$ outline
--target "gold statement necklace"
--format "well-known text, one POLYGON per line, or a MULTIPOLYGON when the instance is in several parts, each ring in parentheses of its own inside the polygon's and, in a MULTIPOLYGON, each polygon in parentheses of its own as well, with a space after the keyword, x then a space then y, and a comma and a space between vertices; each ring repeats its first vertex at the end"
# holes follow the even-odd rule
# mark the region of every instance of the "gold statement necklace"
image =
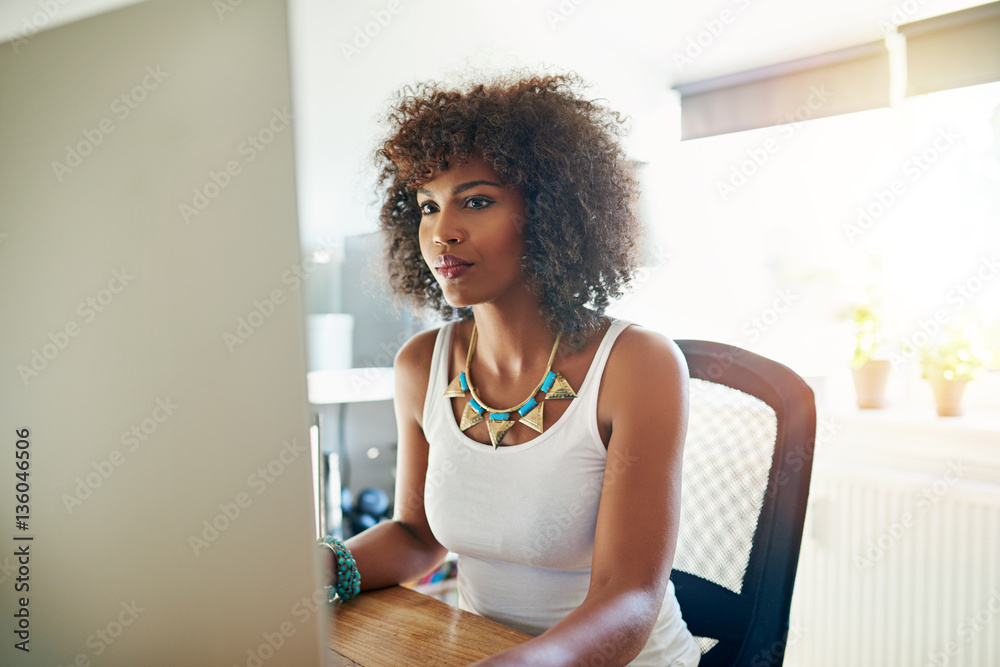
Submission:
POLYGON ((497 409, 487 406, 476 393, 471 379, 470 366, 477 338, 476 324, 474 324, 466 359, 465 370, 452 380, 443 396, 447 398, 458 398, 465 397, 465 392, 469 391, 471 397, 463 412, 459 428, 464 431, 486 419, 491 443, 495 450, 501 442, 508 431, 519 421, 539 433, 543 433, 543 404, 534 398, 539 391, 546 392, 543 399, 571 399, 578 396, 562 374, 551 370, 551 366, 563 332, 558 333, 552 349, 543 378, 527 398, 516 406, 506 409, 497 409))

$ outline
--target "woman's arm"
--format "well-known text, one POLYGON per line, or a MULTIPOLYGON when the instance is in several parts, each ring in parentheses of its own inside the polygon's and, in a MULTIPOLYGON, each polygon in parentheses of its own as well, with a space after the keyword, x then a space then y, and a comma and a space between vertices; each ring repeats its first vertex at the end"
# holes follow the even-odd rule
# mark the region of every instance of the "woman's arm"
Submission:
POLYGON ((599 654, 604 665, 626 664, 642 650, 659 615, 670 573, 676 544, 680 503, 682 453, 687 425, 688 403, 688 370, 682 353, 672 341, 652 331, 631 327, 621 334, 609 357, 599 393, 599 420, 610 418, 611 432, 597 521, 590 588, 584 602, 560 622, 533 640, 483 661, 479 665, 588 665, 599 654))
MULTIPOLYGON (((418 578, 440 565, 448 551, 435 540, 429 528, 424 509, 423 496, 428 454, 428 445, 421 426, 422 413, 436 331, 429 331, 414 336, 401 348, 394 361, 395 377, 395 412, 398 430, 398 444, 394 518, 390 521, 380 523, 345 541, 359 568, 362 590, 381 588, 418 578)), ((325 548, 328 573, 333 577, 333 552, 325 548)))

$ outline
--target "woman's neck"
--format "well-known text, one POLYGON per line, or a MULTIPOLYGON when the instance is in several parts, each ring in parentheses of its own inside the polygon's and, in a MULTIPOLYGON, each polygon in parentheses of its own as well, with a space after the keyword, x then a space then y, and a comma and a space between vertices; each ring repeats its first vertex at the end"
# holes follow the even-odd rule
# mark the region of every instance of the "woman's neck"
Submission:
POLYGON ((550 331, 540 312, 537 298, 532 296, 529 302, 501 306, 496 304, 479 304, 473 307, 477 338, 474 355, 476 365, 499 377, 512 377, 528 371, 540 365, 545 366, 555 341, 556 333, 550 331))

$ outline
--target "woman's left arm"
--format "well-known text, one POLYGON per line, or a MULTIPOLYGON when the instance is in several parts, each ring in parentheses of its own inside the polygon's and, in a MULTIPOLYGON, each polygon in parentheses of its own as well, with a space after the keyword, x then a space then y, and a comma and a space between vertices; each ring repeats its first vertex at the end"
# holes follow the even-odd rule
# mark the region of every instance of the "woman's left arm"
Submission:
POLYGON ((627 664, 643 649, 661 609, 674 557, 680 510, 681 468, 688 413, 688 369, 682 353, 670 339, 645 329, 630 327, 621 333, 609 357, 599 393, 599 419, 610 419, 611 432, 597 521, 590 587, 584 602, 555 626, 532 640, 476 664, 481 665, 588 665, 599 654, 603 665, 627 664))

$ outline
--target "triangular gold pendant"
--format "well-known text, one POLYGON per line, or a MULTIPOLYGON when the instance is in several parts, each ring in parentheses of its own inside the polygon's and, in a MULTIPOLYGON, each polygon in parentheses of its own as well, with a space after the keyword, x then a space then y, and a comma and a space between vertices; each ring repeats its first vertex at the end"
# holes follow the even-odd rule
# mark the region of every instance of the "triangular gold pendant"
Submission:
POLYGON ((472 407, 471 402, 465 406, 460 424, 460 430, 464 431, 484 420, 483 415, 477 413, 472 407))
POLYGON ((544 403, 540 403, 522 417, 519 422, 531 428, 539 433, 543 433, 543 411, 544 403))
POLYGON ((513 426, 515 422, 510 420, 488 420, 487 424, 491 442, 495 450, 501 442, 505 435, 513 426))
POLYGON ((465 394, 461 387, 460 376, 456 376, 448 386, 443 396, 449 398, 456 397, 463 397, 465 394))
POLYGON ((546 399, 568 399, 575 398, 577 395, 568 382, 560 373, 556 373, 556 377, 551 388, 546 394, 546 399))

